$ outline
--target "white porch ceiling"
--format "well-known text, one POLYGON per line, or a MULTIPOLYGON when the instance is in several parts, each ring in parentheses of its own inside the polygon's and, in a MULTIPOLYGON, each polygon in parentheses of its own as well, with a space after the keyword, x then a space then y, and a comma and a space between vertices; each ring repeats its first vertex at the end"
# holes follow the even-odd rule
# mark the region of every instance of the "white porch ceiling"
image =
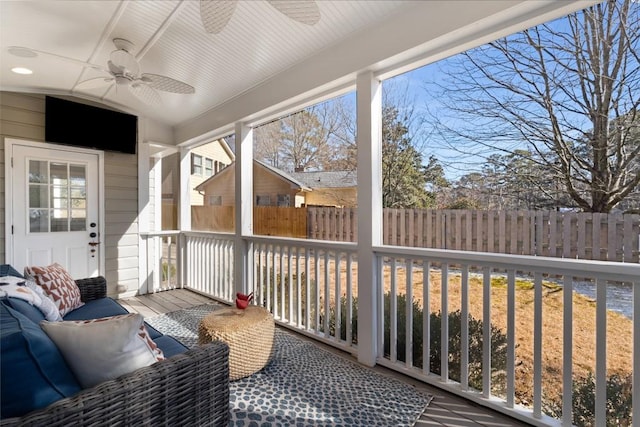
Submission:
POLYGON ((200 18, 198 1, 2 1, 0 6, 0 89, 4 91, 73 95, 153 119, 174 128, 177 143, 196 138, 208 132, 217 132, 237 120, 255 120, 318 96, 350 85, 357 73, 369 70, 381 75, 396 72, 397 67, 432 61, 480 41, 518 30, 587 6, 594 1, 573 1, 473 0, 447 1, 317 0, 322 18, 316 25, 310 26, 293 21, 262 0, 240 1, 228 25, 218 35, 204 32, 200 18), (105 66, 113 49, 113 38, 125 38, 135 44, 134 54, 139 61, 143 72, 166 75, 195 86, 195 94, 185 95, 161 92, 162 104, 158 106, 145 105, 126 91, 76 90, 76 84, 99 74, 93 69, 46 55, 26 59, 9 54, 7 47, 20 46, 105 66), (31 68, 35 73, 27 77, 9 72, 16 65, 31 68))

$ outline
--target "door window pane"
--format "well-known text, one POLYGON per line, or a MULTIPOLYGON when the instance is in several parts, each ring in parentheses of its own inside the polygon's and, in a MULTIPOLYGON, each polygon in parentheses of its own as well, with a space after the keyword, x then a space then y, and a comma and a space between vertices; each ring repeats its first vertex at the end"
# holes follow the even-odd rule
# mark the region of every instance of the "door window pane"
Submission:
POLYGON ((48 186, 37 184, 29 184, 29 208, 48 208, 48 186))
POLYGON ((71 185, 84 188, 86 185, 86 174, 85 167, 81 165, 70 165, 70 175, 71 185))
POLYGON ((64 185, 64 186, 68 185, 68 164, 58 163, 51 163, 50 168, 50 174, 51 182, 56 185, 64 185))
POLYGON ((44 161, 29 160, 29 183, 48 183, 48 162, 44 161))
POLYGON ((30 232, 49 232, 49 209, 29 209, 29 216, 30 232))
POLYGON ((84 231, 87 227, 87 221, 86 166, 75 164, 29 160, 29 214, 30 232, 51 232, 84 231))

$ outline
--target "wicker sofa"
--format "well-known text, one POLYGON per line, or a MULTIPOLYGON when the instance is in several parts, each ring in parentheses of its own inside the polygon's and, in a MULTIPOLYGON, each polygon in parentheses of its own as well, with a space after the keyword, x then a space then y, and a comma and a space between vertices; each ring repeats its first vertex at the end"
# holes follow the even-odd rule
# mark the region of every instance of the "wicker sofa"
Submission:
MULTIPOLYGON (((62 398, 43 408, 9 418, 0 419, 0 426, 85 426, 131 426, 135 425, 164 426, 186 425, 193 426, 227 426, 229 417, 229 391, 228 348, 225 343, 215 342, 189 350, 173 338, 150 330, 150 334, 157 335, 153 339, 164 352, 163 343, 169 354, 166 359, 117 378, 80 391, 69 397, 62 398), (167 347, 166 342, 176 341, 167 347)), ((106 297, 106 281, 102 278, 76 280, 87 310, 94 308, 98 317, 120 314, 118 307, 124 310, 116 301, 106 297), (111 314, 108 307, 115 307, 111 314)), ((15 314, 16 298, 0 298, 3 313, 10 313, 21 322, 27 324, 32 321, 25 316, 15 314)), ((7 384, 3 374, 3 392, 0 399, 12 399, 11 384, 7 384)), ((4 321, 2 339, 8 338, 6 321, 4 321)), ((5 346, 1 346, 0 351, 5 352, 5 346)), ((87 317, 86 311, 81 317, 87 317)))

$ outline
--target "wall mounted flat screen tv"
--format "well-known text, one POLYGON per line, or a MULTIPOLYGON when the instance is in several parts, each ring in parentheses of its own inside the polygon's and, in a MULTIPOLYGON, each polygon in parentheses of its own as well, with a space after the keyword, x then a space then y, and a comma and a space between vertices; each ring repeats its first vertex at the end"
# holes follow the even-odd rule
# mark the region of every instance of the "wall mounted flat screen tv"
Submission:
POLYGON ((47 96, 45 103, 45 140, 49 142, 134 154, 136 153, 137 139, 137 116, 47 96))

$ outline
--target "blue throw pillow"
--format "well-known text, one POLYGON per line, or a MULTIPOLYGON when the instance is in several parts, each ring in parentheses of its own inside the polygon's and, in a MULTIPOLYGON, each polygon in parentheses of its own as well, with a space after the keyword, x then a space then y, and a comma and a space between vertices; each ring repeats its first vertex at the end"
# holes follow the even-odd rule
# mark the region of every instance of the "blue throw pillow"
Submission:
POLYGON ((4 264, 0 265, 0 277, 5 276, 12 276, 17 277, 24 278, 21 274, 10 265, 8 264, 4 264))
POLYGON ((63 398, 72 396, 82 389, 71 372, 58 349, 53 342, 40 327, 21 314, 8 307, 4 304, 0 304, 0 413, 2 418, 7 418, 21 416, 34 410, 43 408, 54 402, 63 398))

